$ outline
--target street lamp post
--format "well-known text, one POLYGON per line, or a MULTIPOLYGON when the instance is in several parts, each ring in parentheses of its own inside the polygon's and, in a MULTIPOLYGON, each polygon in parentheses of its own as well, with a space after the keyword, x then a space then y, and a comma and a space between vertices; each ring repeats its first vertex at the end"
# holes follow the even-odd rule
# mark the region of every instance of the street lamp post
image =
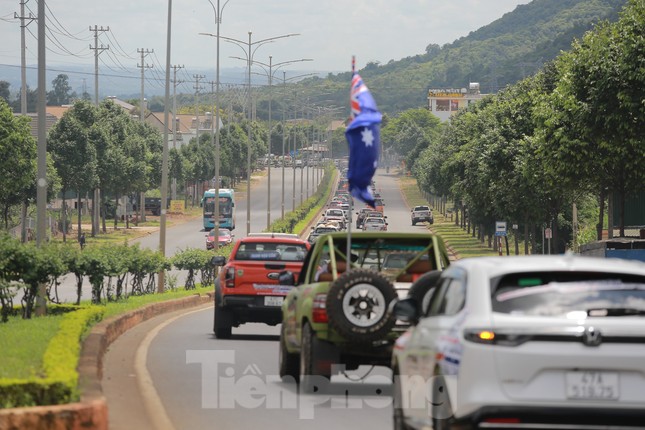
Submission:
MULTIPOLYGON (((253 63, 259 65, 264 69, 265 73, 268 77, 269 91, 269 105, 268 136, 269 165, 268 168, 268 190, 267 197, 268 201, 267 210, 267 229, 269 229, 271 224, 270 218, 271 196, 271 154, 272 111, 272 81, 275 73, 282 67, 292 63, 309 61, 313 61, 313 59, 303 59, 291 60, 273 64, 272 61, 272 56, 269 56, 269 65, 256 60, 253 63)), ((283 189, 284 194, 284 140, 282 153, 283 157, 283 169, 282 173, 283 189)), ((282 203, 282 217, 284 217, 284 200, 282 203)), ((232 57, 243 60, 242 58, 236 57, 232 57)), ((287 73, 284 71, 283 76, 287 73)))
POLYGON ((250 233, 251 194, 250 191, 251 171, 252 131, 251 127, 252 119, 251 75, 251 69, 253 62, 253 57, 258 48, 265 44, 279 39, 299 35, 294 33, 260 40, 252 43, 252 32, 248 31, 248 43, 240 40, 219 35, 215 35, 210 33, 199 33, 201 34, 219 38, 234 44, 241 48, 244 52, 248 65, 248 117, 249 121, 248 130, 247 172, 247 206, 246 235, 250 233))
POLYGON ((216 73, 215 105, 214 114, 215 131, 212 135, 215 145, 215 184, 216 194, 214 202, 214 249, 217 250, 219 246, 219 221, 220 217, 219 198, 220 174, 220 141, 219 137, 220 119, 219 115, 220 101, 220 27, 223 10, 230 0, 227 0, 220 9, 220 0, 217 0, 217 6, 213 5, 212 1, 208 0, 214 10, 216 21, 216 73))

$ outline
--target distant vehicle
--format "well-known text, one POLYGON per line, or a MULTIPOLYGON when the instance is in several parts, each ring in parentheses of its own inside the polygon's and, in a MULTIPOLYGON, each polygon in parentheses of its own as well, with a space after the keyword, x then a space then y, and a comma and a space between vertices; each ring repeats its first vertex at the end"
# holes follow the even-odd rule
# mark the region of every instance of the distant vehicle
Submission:
POLYGON ((364 221, 362 227, 363 231, 387 231, 387 224, 384 218, 380 217, 367 217, 364 221))
MULTIPOLYGON (((219 189, 219 227, 231 230, 235 230, 235 198, 233 189, 219 189)), ((205 191, 202 199, 203 217, 203 224, 205 229, 208 230, 214 228, 214 219, 216 192, 216 189, 210 189, 205 191)))
POLYGON ((384 211, 384 202, 382 198, 375 198, 374 202, 374 206, 375 210, 380 212, 383 213, 384 211))
POLYGON ((303 168, 304 164, 302 159, 296 159, 295 162, 295 167, 298 168, 303 168))
POLYGON ((393 311, 397 318, 414 324, 397 340, 393 360, 394 429, 502 428, 525 429, 635 429, 645 423, 645 277, 645 264, 625 260, 576 256, 469 257, 454 263, 435 280, 424 274, 414 285, 416 294, 393 305, 393 311))
MULTIPOLYGON (((218 246, 225 246, 231 244, 233 241, 234 236, 230 230, 223 228, 218 228, 218 246)), ((210 250, 214 248, 215 238, 215 231, 213 228, 206 236, 206 249, 210 250)))
POLYGON ((307 239, 308 243, 313 244, 321 234, 330 233, 336 232, 340 230, 340 228, 337 223, 329 222, 331 223, 325 223, 312 228, 312 230, 307 239))
POLYGON ((213 265, 224 266, 215 282, 215 304, 213 329, 217 338, 230 338, 233 327, 249 322, 263 322, 270 325, 277 325, 281 320, 281 306, 286 295, 291 288, 278 285, 279 273, 284 270, 299 272, 310 245, 294 235, 264 233, 266 234, 252 234, 236 242, 229 260, 219 256, 213 257, 213 265))
POLYGON ((425 205, 421 205, 419 206, 415 206, 411 211, 411 222, 413 226, 418 222, 427 222, 430 224, 434 223, 433 217, 431 209, 425 205))

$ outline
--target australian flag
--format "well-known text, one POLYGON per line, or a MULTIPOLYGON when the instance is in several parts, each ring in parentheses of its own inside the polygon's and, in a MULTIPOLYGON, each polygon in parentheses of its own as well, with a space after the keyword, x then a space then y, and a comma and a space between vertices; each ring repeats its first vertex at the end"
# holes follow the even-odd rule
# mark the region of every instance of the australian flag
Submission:
POLYGON ((370 187, 373 176, 377 168, 380 151, 380 125, 382 117, 371 94, 358 73, 353 73, 350 96, 351 110, 351 122, 347 128, 345 134, 349 144, 349 156, 348 179, 350 194, 374 208, 374 198, 370 187))

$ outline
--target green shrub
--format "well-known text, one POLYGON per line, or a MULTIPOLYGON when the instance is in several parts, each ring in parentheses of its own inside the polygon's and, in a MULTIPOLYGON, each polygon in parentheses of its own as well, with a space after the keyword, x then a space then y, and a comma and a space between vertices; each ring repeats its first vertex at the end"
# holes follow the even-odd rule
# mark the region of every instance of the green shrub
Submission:
POLYGON ((43 361, 43 369, 44 377, 34 377, 26 379, 0 379, 0 407, 3 408, 70 403, 79 399, 77 390, 78 378, 77 368, 80 350, 81 341, 90 326, 102 319, 104 308, 93 307, 81 308, 73 312, 69 312, 64 316, 57 333, 50 342, 44 354, 43 361))

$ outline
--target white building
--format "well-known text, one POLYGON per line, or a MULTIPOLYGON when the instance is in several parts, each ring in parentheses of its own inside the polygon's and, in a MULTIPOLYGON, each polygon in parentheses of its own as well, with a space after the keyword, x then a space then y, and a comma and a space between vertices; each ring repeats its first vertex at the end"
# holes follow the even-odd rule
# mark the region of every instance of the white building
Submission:
POLYGON ((479 83, 470 83, 468 89, 464 88, 458 89, 453 88, 443 89, 430 89, 428 92, 428 107, 430 111, 442 121, 446 121, 456 112, 481 99, 485 96, 480 93, 480 88, 479 83))

